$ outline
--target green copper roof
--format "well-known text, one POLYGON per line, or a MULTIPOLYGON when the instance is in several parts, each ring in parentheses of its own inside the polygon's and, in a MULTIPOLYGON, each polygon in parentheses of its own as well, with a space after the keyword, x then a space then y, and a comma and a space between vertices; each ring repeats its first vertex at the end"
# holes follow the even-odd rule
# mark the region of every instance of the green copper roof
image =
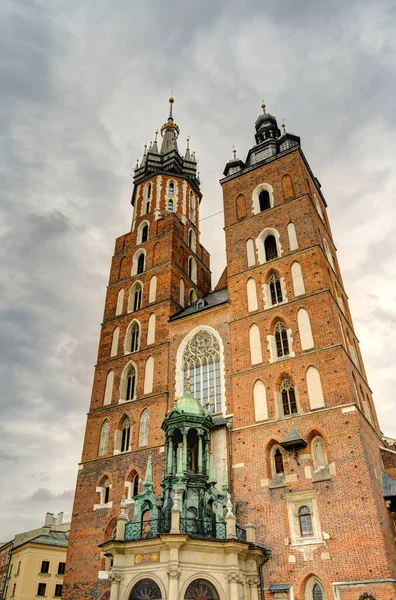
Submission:
POLYGON ((206 414, 202 406, 196 398, 195 398, 190 390, 186 390, 182 396, 178 400, 176 404, 176 409, 180 412, 184 412, 185 414, 189 414, 203 416, 206 414))
POLYGON ((61 532, 51 531, 47 534, 43 534, 31 540, 30 539, 30 543, 50 545, 60 546, 63 547, 67 547, 68 543, 68 537, 67 533, 61 532))

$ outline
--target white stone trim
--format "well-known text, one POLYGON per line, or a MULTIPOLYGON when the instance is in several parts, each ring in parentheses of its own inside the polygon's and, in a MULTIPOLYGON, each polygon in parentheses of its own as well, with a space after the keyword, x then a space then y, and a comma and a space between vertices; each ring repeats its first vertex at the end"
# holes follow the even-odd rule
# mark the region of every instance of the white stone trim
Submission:
POLYGON ((225 376, 224 353, 224 343, 219 333, 211 326, 202 325, 193 329, 181 342, 177 351, 176 357, 175 384, 176 396, 179 397, 184 393, 184 382, 183 359, 184 352, 190 340, 200 331, 207 331, 213 335, 217 340, 219 344, 220 354, 220 376, 222 405, 222 414, 226 415, 226 395, 225 376))
POLYGON ((259 196, 262 191, 268 191, 270 199, 270 208, 274 207, 273 189, 271 185, 266 183, 262 183, 257 186, 253 192, 252 197, 252 210, 253 214, 259 214, 263 211, 260 211, 259 196))
POLYGON ((272 228, 265 228, 259 235, 256 239, 256 247, 259 264, 264 264, 277 259, 272 259, 269 261, 266 260, 264 244, 265 240, 268 236, 273 235, 276 241, 278 258, 282 256, 283 250, 280 240, 280 234, 276 229, 272 228))
POLYGON ((150 224, 148 220, 144 220, 139 224, 137 232, 137 240, 136 244, 138 245, 142 243, 143 243, 142 238, 142 231, 145 225, 147 225, 148 229, 148 233, 147 242, 149 238, 150 224))
POLYGON ((162 176, 160 175, 158 175, 156 179, 156 210, 160 210, 161 191, 162 187, 162 176))
POLYGON ((316 498, 317 490, 305 490, 307 491, 290 492, 282 497, 286 500, 291 538, 291 546, 303 546, 309 544, 320 544, 324 543, 320 525, 317 502, 316 498), (310 510, 312 518, 313 535, 309 537, 305 537, 301 536, 299 519, 298 516, 298 509, 303 506, 307 506, 310 510))
POLYGON ((133 360, 129 360, 125 366, 122 372, 120 380, 119 393, 119 404, 127 402, 126 397, 127 386, 126 385, 126 376, 131 365, 134 368, 135 372, 135 392, 134 396, 130 401, 135 400, 137 395, 138 379, 138 370, 136 365, 133 360))
POLYGON ((291 358, 295 356, 295 352, 293 350, 293 341, 294 341, 291 328, 286 328, 289 350, 289 354, 285 356, 281 357, 277 356, 275 337, 275 335, 267 335, 267 348, 269 352, 269 363, 285 360, 291 358))
POLYGON ((142 299, 141 306, 143 303, 143 296, 144 288, 143 284, 141 280, 136 280, 130 288, 128 296, 128 301, 127 312, 130 313, 134 312, 133 307, 133 298, 135 290, 135 289, 139 283, 142 289, 142 299))
POLYGON ((126 355, 135 353, 128 350, 127 349, 130 344, 129 343, 131 339, 130 331, 134 322, 138 323, 139 329, 138 346, 137 351, 139 350, 141 345, 141 341, 142 329, 140 321, 138 319, 134 318, 129 324, 125 333, 124 342, 124 354, 126 355))
POLYGON ((144 254, 145 258, 144 267, 144 272, 146 269, 146 260, 147 256, 146 255, 146 250, 143 248, 141 248, 137 251, 136 251, 133 257, 131 275, 136 275, 137 271, 138 261, 141 254, 144 254))

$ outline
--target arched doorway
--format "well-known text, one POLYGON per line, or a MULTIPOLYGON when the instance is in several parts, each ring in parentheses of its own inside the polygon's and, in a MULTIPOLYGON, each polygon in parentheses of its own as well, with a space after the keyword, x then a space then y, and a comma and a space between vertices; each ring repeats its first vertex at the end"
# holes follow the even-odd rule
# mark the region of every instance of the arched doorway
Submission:
POLYGON ((136 584, 133 589, 129 600, 162 600, 161 592, 157 584, 153 580, 149 579, 143 579, 136 584))
POLYGON ((219 600, 219 596, 216 590, 212 584, 208 581, 204 579, 196 579, 189 585, 184 596, 184 600, 219 600))

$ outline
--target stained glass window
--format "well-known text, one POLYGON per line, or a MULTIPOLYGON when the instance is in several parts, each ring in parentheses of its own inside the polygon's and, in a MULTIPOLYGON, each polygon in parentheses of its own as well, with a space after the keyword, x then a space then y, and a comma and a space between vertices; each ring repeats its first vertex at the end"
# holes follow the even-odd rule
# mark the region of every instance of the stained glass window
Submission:
POLYGON ((202 579, 197 579, 190 584, 187 589, 185 596, 185 600, 220 600, 216 590, 212 584, 206 580, 202 579))
POLYGON ((281 390, 283 410, 285 416, 297 413, 297 406, 294 388, 290 379, 286 378, 282 382, 280 390, 281 390))
POLYGON ((159 588, 157 584, 153 580, 147 579, 143 579, 135 585, 129 600, 161 600, 162 596, 159 588))
POLYGON ((282 302, 283 300, 281 285, 280 279, 274 272, 270 277, 268 281, 269 281, 271 300, 272 305, 275 305, 282 302))
POLYGON ((212 333, 205 331, 198 331, 196 335, 190 340, 185 349, 183 359, 184 381, 184 390, 187 384, 186 377, 190 374, 190 385, 193 395, 204 405, 209 402, 210 412, 215 413, 221 412, 222 408, 220 361, 220 348, 217 340, 212 333))
POLYGON ((310 510, 307 506, 303 506, 298 510, 298 515, 300 523, 300 529, 302 537, 312 537, 313 533, 312 516, 310 510))
POLYGON ((289 347, 286 327, 282 322, 278 321, 275 326, 275 337, 277 357, 281 358, 281 357, 289 355, 289 347))

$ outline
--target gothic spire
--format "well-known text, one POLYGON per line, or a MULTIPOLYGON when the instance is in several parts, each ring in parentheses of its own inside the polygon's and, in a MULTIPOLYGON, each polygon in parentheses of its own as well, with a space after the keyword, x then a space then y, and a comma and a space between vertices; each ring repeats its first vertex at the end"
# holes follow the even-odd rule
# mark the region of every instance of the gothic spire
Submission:
POLYGON ((170 97, 169 100, 170 107, 168 120, 161 128, 161 134, 163 138, 161 149, 161 154, 166 154, 169 152, 174 151, 178 152, 177 142, 177 138, 179 134, 179 129, 178 125, 174 122, 172 109, 174 101, 174 97, 170 97))

